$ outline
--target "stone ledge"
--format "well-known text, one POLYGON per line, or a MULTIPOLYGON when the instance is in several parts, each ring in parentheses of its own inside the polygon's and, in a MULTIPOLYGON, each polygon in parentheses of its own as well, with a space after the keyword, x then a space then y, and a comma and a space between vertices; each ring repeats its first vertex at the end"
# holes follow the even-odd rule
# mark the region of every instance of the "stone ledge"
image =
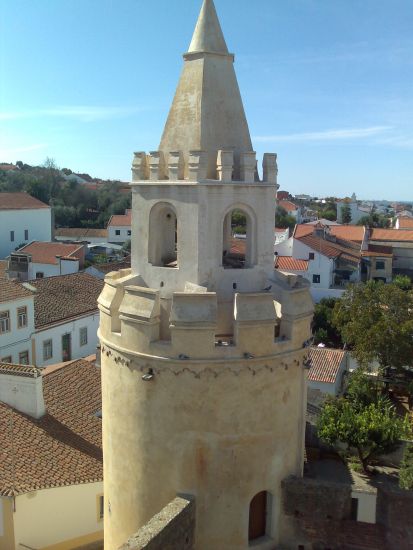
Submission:
POLYGON ((119 548, 119 550, 193 550, 194 546, 195 526, 195 499, 190 496, 177 497, 157 514, 134 535, 130 538, 128 542, 119 548))

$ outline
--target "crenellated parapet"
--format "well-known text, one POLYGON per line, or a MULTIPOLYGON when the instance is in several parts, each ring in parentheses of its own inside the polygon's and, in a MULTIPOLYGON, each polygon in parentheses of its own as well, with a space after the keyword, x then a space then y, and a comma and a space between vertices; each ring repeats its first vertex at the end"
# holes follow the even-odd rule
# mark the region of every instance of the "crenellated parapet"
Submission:
POLYGON ((105 286, 99 299, 101 315, 100 336, 102 343, 125 351, 159 359, 190 361, 251 360, 294 352, 305 354, 305 342, 309 339, 313 305, 306 284, 292 288, 287 284, 275 285, 274 292, 235 293, 230 334, 219 334, 220 301, 216 292, 174 292, 171 299, 163 299, 161 291, 142 286, 139 277, 134 277, 128 269, 105 276, 105 286), (164 324, 169 326, 168 337, 161 336, 164 324))
POLYGON ((153 151, 148 154, 141 152, 135 152, 132 164, 132 182, 149 181, 169 181, 173 182, 186 181, 190 182, 219 181, 223 183, 246 183, 251 184, 258 183, 269 184, 277 186, 277 177, 278 173, 277 158, 276 153, 264 153, 262 167, 263 178, 259 180, 257 165, 257 157, 254 151, 242 152, 237 158, 232 149, 221 149, 214 153, 214 159, 210 158, 212 154, 206 151, 192 150, 186 157, 182 151, 170 152, 166 154, 162 151, 153 151), (215 162, 216 170, 214 178, 207 178, 211 162, 215 162), (239 178, 235 178, 235 174, 239 174, 239 178))

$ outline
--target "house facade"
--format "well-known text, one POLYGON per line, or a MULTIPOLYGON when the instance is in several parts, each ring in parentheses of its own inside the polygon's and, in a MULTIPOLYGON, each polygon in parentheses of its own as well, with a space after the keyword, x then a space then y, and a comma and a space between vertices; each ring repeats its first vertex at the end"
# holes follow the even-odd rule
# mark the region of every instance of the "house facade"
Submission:
POLYGON ((99 322, 99 313, 97 307, 97 298, 103 285, 102 281, 85 273, 76 273, 71 275, 48 278, 22 283, 0 279, 0 359, 7 363, 30 364, 40 367, 84 357, 94 353, 97 345, 97 330, 99 322))
POLYGON ((24 243, 30 242, 34 240, 51 241, 52 237, 52 216, 51 207, 25 193, 0 193, 0 260, 6 257, 17 248, 24 243))
POLYGON ((42 549, 53 550, 71 550, 91 544, 103 543, 103 475, 101 445, 101 420, 99 416, 101 409, 100 369, 91 361, 80 360, 62 366, 41 370, 34 367, 0 363, 0 435, 2 443, 2 458, 0 472, 0 550, 42 549))
POLYGON ((74 244, 65 244, 53 242, 43 242, 35 241, 10 254, 8 265, 8 276, 11 278, 16 278, 22 281, 68 274, 77 272, 84 267, 85 249, 84 245, 80 243, 74 244))
POLYGON ((131 239, 131 223, 132 225, 131 216, 131 210, 127 209, 124 215, 115 215, 111 216, 107 226, 108 240, 109 243, 123 243, 131 239))

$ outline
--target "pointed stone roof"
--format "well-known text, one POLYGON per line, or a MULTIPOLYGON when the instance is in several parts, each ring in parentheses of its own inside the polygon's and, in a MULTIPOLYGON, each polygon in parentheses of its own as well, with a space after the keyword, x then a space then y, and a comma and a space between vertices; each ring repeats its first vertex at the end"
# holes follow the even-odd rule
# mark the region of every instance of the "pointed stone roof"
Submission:
POLYGON ((165 127, 159 148, 166 156, 169 152, 182 151, 186 160, 190 151, 206 151, 208 155, 208 178, 216 179, 216 169, 217 151, 221 149, 232 150, 234 154, 234 178, 238 177, 240 153, 252 151, 252 143, 233 64, 235 58, 228 51, 215 8, 212 0, 204 0, 189 50, 184 56, 185 63, 165 127))
POLYGON ((228 54, 228 50, 225 40, 215 8, 213 0, 204 0, 189 49, 188 52, 210 52, 228 54))

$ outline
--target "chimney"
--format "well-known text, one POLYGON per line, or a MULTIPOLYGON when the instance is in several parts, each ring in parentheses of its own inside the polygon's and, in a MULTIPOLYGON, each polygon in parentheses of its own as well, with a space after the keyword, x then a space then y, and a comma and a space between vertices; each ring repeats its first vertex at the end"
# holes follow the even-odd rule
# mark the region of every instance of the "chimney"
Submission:
POLYGON ((36 419, 40 418, 46 413, 46 409, 44 400, 41 370, 33 366, 8 364, 0 362, 0 401, 27 415, 31 416, 36 419))

